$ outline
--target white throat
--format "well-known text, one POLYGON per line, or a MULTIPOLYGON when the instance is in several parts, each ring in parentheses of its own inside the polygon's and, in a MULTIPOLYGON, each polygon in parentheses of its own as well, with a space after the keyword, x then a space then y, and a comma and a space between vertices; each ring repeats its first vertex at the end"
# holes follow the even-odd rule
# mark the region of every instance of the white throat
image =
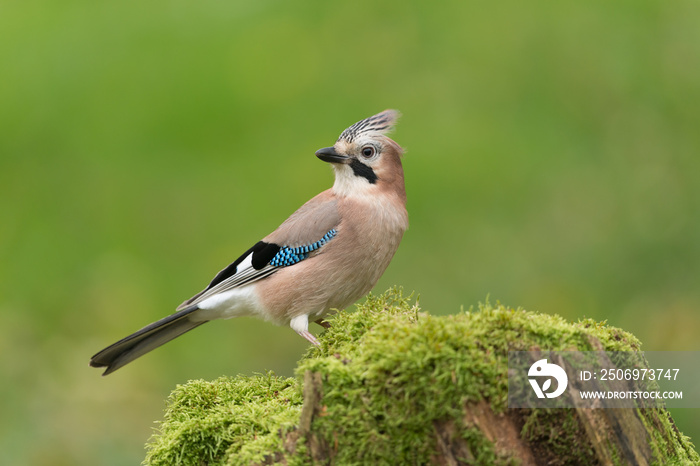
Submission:
POLYGON ((360 197, 369 196, 374 186, 365 178, 360 176, 355 175, 351 167, 346 164, 341 165, 335 165, 333 166, 335 173, 335 181, 332 189, 335 194, 340 197, 360 197))

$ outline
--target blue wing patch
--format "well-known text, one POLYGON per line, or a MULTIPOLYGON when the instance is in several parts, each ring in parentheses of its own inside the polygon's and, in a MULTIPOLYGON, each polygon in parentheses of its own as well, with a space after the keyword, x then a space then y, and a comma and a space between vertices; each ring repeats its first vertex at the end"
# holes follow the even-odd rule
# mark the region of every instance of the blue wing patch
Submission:
POLYGON ((309 253, 318 249, 335 237, 337 233, 335 229, 331 229, 319 240, 311 244, 293 248, 285 246, 280 248, 276 255, 272 258, 269 264, 276 267, 283 267, 293 265, 307 258, 309 253))
POLYGON ((188 306, 197 304, 216 294, 260 280, 276 272, 276 267, 284 267, 296 264, 307 258, 311 252, 318 249, 335 237, 337 233, 336 229, 331 229, 319 240, 311 244, 292 248, 287 246, 281 247, 275 244, 260 241, 235 261, 220 272, 204 290, 181 304, 177 310, 182 310, 188 306), (240 265, 250 256, 250 266, 242 267, 242 270, 238 270, 240 265))

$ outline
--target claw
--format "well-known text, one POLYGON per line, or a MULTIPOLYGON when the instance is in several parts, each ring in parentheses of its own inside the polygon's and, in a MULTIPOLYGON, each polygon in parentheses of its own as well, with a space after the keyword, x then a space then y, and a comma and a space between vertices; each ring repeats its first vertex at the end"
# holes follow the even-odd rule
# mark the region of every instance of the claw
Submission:
POLYGON ((314 321, 314 322, 319 325, 326 329, 327 329, 331 328, 331 324, 325 321, 321 318, 318 319, 314 321))
POLYGON ((320 346, 320 344, 313 334, 308 331, 308 315, 304 314, 295 317, 291 319, 290 323, 290 327, 301 336, 307 340, 311 343, 316 346, 320 346))
POLYGON ((303 331, 305 332, 299 332, 299 336, 300 335, 306 339, 311 343, 316 346, 320 346, 320 344, 313 334, 307 331, 303 331))

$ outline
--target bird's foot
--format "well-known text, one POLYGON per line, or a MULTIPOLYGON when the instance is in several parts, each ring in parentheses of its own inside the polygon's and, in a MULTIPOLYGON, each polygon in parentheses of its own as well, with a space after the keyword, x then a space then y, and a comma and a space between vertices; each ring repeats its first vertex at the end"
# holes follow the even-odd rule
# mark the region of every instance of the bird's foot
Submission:
POLYGON ((293 317, 290 321, 290 327, 301 336, 307 340, 311 343, 316 346, 320 346, 318 341, 313 334, 308 331, 308 314, 304 314, 293 317))
POLYGON ((308 330, 306 331, 298 332, 300 336, 304 337, 306 339, 311 343, 316 346, 320 346, 320 344, 313 334, 311 334, 308 330))
POLYGON ((327 329, 331 328, 331 324, 325 321, 321 318, 318 319, 314 321, 314 322, 324 328, 327 329))

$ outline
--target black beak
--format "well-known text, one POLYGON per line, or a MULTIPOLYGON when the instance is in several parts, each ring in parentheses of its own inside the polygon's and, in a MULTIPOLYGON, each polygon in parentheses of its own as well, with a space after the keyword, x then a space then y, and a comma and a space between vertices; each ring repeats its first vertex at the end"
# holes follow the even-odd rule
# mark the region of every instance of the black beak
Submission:
POLYGON ((334 147, 328 147, 317 150, 315 154, 320 160, 330 163, 349 163, 349 157, 338 153, 334 147))

